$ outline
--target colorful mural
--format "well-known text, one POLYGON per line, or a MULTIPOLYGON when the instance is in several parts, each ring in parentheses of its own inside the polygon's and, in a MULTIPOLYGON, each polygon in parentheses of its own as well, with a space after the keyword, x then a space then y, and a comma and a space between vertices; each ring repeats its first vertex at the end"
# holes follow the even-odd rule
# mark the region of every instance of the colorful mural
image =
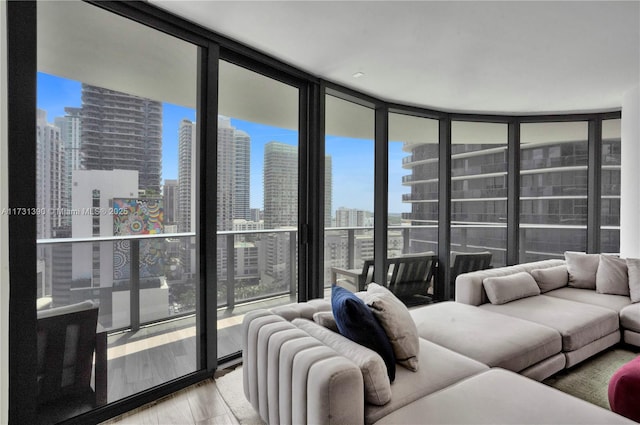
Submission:
POLYGON ((114 225, 113 232, 114 236, 125 235, 154 234, 159 234, 163 233, 163 203, 162 199, 125 199, 115 198, 113 201, 113 213, 114 225))
MULTIPOLYGON (((163 208, 162 199, 125 199, 115 198, 113 202, 113 215, 114 223, 113 232, 114 236, 129 235, 162 234, 164 230, 163 221, 163 208)), ((154 240, 140 240, 140 257, 139 268, 140 278, 158 277, 164 275, 164 239, 154 240)), ((113 261, 114 280, 124 280, 130 278, 130 241, 115 241, 113 261)))

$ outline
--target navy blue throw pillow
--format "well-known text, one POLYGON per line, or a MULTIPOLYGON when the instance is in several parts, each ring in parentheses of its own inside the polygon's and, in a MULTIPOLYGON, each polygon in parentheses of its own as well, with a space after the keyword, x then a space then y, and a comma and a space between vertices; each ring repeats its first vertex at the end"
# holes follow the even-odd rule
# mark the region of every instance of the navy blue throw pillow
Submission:
POLYGON ((381 356, 385 363, 390 381, 393 382, 395 378, 396 366, 395 358, 391 344, 384 330, 369 308, 363 301, 348 290, 339 286, 333 285, 331 298, 333 314, 339 331, 345 337, 376 352, 381 356))

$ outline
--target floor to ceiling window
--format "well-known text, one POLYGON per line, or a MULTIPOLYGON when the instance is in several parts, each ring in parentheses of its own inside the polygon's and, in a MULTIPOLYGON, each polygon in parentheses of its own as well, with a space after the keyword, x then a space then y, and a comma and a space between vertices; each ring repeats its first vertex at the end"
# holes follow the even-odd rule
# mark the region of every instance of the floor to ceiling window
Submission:
POLYGON ((520 263, 549 258, 564 258, 564 251, 586 251, 587 223, 587 205, 588 121, 572 122, 522 123, 520 149, 521 147, 520 232, 520 263))
POLYGON ((325 227, 324 242, 324 286, 328 287, 337 280, 346 287, 356 288, 360 273, 366 260, 373 260, 374 254, 373 222, 374 202, 374 110, 327 94, 326 98, 325 135, 325 166, 324 223, 325 227))
POLYGON ((218 357, 222 358, 242 350, 241 325, 243 315, 253 309, 269 307, 297 301, 298 279, 298 253, 299 141, 298 128, 299 92, 297 88, 225 61, 220 61, 218 134, 217 139, 217 258, 218 321, 218 357))
MULTIPOLYGON (((196 194, 196 91, 198 84, 198 47, 82 2, 38 2, 38 52, 36 145, 37 251, 37 307, 39 317, 59 312, 62 308, 91 300, 98 308, 97 339, 106 338, 106 353, 97 348, 96 356, 106 356, 106 376, 95 375, 92 385, 96 391, 106 383, 106 398, 91 405, 110 403, 197 371, 199 362, 196 346, 196 294, 199 289, 196 194)), ((52 336, 38 331, 38 350, 55 343, 52 336)), ((43 384, 38 396, 43 402, 57 399, 43 384)), ((48 372, 46 364, 37 372, 39 381, 45 382, 48 372)), ((51 355, 46 350, 43 362, 51 355)))
POLYGON ((453 121, 451 137, 451 253, 488 252, 492 254, 491 265, 495 267, 506 265, 507 178, 507 124, 474 122, 453 121))
POLYGON ((620 249, 620 220, 621 146, 621 119, 602 120, 601 194, 601 223, 600 252, 609 253, 619 253, 620 249))
POLYGON ((393 113, 389 113, 389 133, 388 212, 388 257, 392 258, 407 254, 430 253, 436 254, 438 250, 438 207, 439 181, 438 176, 439 166, 439 120, 393 113))

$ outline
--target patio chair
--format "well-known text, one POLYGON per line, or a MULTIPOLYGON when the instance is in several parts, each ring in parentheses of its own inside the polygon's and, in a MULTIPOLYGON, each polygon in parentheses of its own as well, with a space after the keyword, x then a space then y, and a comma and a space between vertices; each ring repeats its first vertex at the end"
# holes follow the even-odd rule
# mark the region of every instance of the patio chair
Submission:
POLYGON ((455 298, 455 281, 458 275, 469 272, 491 268, 492 253, 488 251, 470 253, 472 252, 458 252, 452 251, 452 262, 450 279, 451 291, 451 295, 452 299, 455 298))
POLYGON ((107 403, 107 371, 106 332, 97 333, 98 308, 91 300, 76 304, 37 312, 37 400, 38 418, 40 424, 56 423, 107 403), (94 387, 91 386, 92 373, 94 373, 94 387), (94 352, 95 354, 95 372, 94 369, 94 352))
MULTIPOLYGON (((428 291, 436 275, 437 257, 431 253, 426 255, 409 255, 387 259, 385 264, 387 281, 381 284, 387 287, 399 298, 408 304, 429 302, 428 291)), ((373 281, 374 260, 365 260, 361 271, 352 277, 356 282, 346 279, 341 279, 337 282, 345 287, 355 286, 355 290, 360 291, 366 290, 367 285, 373 281)), ((340 275, 339 269, 334 269, 340 275)), ((343 269, 342 273, 350 271, 343 269)))
POLYGON ((408 256, 393 258, 387 260, 387 276, 389 276, 388 287, 393 293, 407 305, 411 305, 422 304, 431 302, 431 297, 427 294, 437 274, 438 259, 436 255, 424 255, 422 256, 408 256))

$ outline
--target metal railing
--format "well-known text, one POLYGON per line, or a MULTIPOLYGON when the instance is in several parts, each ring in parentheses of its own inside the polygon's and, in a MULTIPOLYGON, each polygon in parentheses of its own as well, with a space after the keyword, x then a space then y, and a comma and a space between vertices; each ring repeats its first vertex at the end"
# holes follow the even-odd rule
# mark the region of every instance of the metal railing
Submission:
MULTIPOLYGON (((280 296, 296 297, 297 289, 297 228, 217 232, 219 253, 218 282, 219 294, 217 308, 232 312, 237 305, 280 296), (257 273, 244 273, 241 261, 247 261, 247 255, 257 273), (270 264, 271 271, 265 269, 264 264, 270 264)), ((141 313, 141 302, 144 296, 145 280, 141 273, 143 251, 140 246, 147 241, 184 241, 196 237, 196 233, 166 233, 149 235, 47 239, 37 240, 38 249, 68 244, 97 244, 127 242, 129 265, 124 290, 128 292, 129 326, 106 327, 111 331, 130 329, 135 330, 144 325, 195 313, 195 299, 192 309, 168 308, 166 314, 147 321, 141 313)), ((522 224, 520 230, 520 260, 524 261, 541 258, 561 258, 565 250, 581 250, 580 239, 565 237, 569 235, 586 235, 586 225, 522 224)), ((494 254, 494 265, 501 265, 506 254, 506 242, 495 230, 507 229, 505 223, 468 223, 454 222, 451 227, 452 235, 451 250, 490 251, 494 254), (486 236, 487 230, 492 235, 486 236)), ((402 240, 394 245, 395 250, 404 254, 429 250, 437 251, 437 224, 421 225, 393 225, 388 227, 389 231, 402 240), (419 231, 423 229, 436 230, 435 236, 419 231)), ((346 258, 328 259, 342 261, 341 266, 351 269, 362 259, 358 256, 356 242, 359 235, 365 240, 361 244, 373 246, 373 226, 358 227, 325 227, 325 237, 341 233, 340 244, 346 239, 346 258)), ((112 279, 100 275, 101 286, 92 284, 74 289, 70 284, 67 289, 72 296, 97 298, 112 308, 111 299, 115 288, 104 283, 112 279)), ((188 264, 182 264, 182 274, 179 279, 169 279, 167 297, 171 297, 172 287, 193 285, 194 295, 199 281, 196 270, 190 270, 188 264), (191 281, 184 275, 191 276, 191 281)), ((174 259, 193 247, 190 243, 178 245, 178 253, 174 249, 167 258, 174 259)), ((605 231, 620 232, 617 226, 602 226, 605 231)), ((67 267, 73 267, 73 261, 67 258, 67 267)), ((168 306, 174 307, 176 300, 167 301, 168 306)), ((50 255, 49 262, 56 259, 50 255)), ((196 255, 195 248, 190 255, 196 255)))

